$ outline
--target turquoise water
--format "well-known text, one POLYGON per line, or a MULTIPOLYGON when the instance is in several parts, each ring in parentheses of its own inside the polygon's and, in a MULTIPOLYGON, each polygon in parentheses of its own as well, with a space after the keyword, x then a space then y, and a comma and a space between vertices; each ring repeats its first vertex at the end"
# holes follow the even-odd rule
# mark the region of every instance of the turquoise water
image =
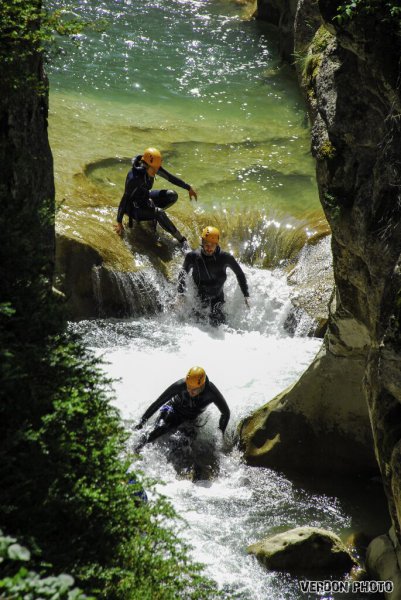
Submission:
MULTIPOLYGON (((65 8, 65 18, 79 16, 99 25, 105 19, 104 32, 88 31, 72 40, 60 40, 62 52, 53 58, 49 67, 51 87, 51 134, 58 178, 63 192, 71 185, 65 172, 70 170, 69 178, 90 163, 90 181, 108 196, 110 205, 118 204, 131 157, 150 145, 158 146, 164 155, 164 166, 193 185, 200 195, 197 210, 219 210, 223 207, 241 211, 246 207, 286 216, 304 217, 319 207, 304 106, 289 67, 280 66, 273 32, 258 21, 242 21, 239 6, 227 0, 109 1, 82 1, 70 12, 68 2, 57 2, 49 5, 65 8)), ((185 210, 192 211, 194 206, 183 204, 185 210)))

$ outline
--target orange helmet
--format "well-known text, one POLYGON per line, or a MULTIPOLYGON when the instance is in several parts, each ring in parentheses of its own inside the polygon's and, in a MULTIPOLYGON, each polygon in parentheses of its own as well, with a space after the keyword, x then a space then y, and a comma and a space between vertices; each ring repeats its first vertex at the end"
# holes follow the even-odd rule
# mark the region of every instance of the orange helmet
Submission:
POLYGON ((203 241, 209 242, 214 244, 218 244, 219 242, 220 233, 218 229, 216 227, 212 226, 208 226, 203 229, 201 236, 203 241))
POLYGON ((196 389, 201 387, 205 384, 206 380, 206 372, 202 367, 196 366, 191 368, 188 372, 186 376, 186 384, 188 389, 191 390, 196 389))
POLYGON ((162 163, 162 157, 160 151, 155 148, 150 147, 145 150, 142 156, 142 159, 149 167, 153 169, 155 173, 158 171, 162 163))

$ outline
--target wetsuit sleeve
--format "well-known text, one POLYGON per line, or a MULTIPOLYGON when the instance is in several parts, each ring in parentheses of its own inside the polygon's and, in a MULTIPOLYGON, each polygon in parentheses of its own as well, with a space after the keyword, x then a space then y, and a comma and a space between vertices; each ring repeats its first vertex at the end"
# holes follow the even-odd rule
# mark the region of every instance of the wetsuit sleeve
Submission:
POLYGON ((129 198, 129 189, 128 191, 129 183, 129 172, 128 174, 125 183, 125 189, 118 208, 117 217, 117 222, 121 224, 125 213, 127 213, 127 202, 129 198))
POLYGON ((236 260, 232 255, 228 255, 228 265, 232 270, 235 274, 239 285, 244 297, 249 297, 249 292, 246 277, 241 267, 236 260))
POLYGON ((220 392, 217 388, 213 383, 209 382, 209 385, 214 397, 214 403, 220 411, 221 415, 219 423, 219 427, 223 433, 224 433, 230 417, 230 411, 226 401, 220 392))
POLYGON ((179 273, 178 280, 178 293, 183 294, 186 290, 186 277, 190 270, 193 266, 193 253, 188 253, 185 257, 183 265, 179 273))
POLYGON ((122 223, 124 215, 126 212, 126 203, 127 199, 125 194, 124 194, 121 200, 118 208, 117 217, 117 221, 118 223, 122 223))
POLYGON ((159 175, 174 185, 175 185, 184 189, 188 190, 192 187, 190 185, 186 183, 182 180, 168 172, 167 170, 162 167, 160 167, 157 173, 157 175, 159 175))
POLYGON ((160 407, 182 390, 182 379, 170 386, 150 405, 141 418, 141 422, 143 423, 149 419, 160 407))

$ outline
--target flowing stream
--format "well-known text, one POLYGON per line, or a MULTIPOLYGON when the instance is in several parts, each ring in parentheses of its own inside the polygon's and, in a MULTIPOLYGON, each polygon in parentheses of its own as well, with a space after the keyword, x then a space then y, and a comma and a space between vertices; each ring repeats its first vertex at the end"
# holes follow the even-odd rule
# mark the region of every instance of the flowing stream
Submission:
POLYGON ((266 572, 246 551, 248 545, 265 537, 296 526, 311 525, 330 529, 346 540, 351 533, 361 531, 371 534, 381 531, 384 502, 379 484, 375 482, 295 482, 275 471, 246 466, 235 443, 240 420, 262 405, 295 380, 309 364, 320 346, 320 340, 287 334, 283 326, 290 306, 288 287, 283 273, 246 268, 246 273, 251 285, 251 310, 246 309, 234 276, 228 277, 226 310, 229 324, 216 329, 205 323, 198 323, 191 314, 193 299, 191 290, 186 305, 175 308, 171 305, 172 290, 165 289, 163 310, 156 316, 133 319, 85 321, 72 325, 106 361, 105 372, 117 380, 115 403, 132 434, 132 450, 140 434, 133 429, 148 406, 172 382, 183 377, 191 366, 201 364, 225 397, 231 410, 231 418, 223 441, 218 427, 219 412, 214 407, 207 410, 204 422, 190 448, 184 445, 185 439, 178 435, 147 445, 132 466, 141 470, 148 476, 165 482, 156 488, 169 498, 186 523, 181 533, 193 547, 193 557, 206 565, 206 572, 235 598, 254 600, 294 600, 307 597, 300 592, 298 580, 283 574, 266 572), (194 459, 201 470, 197 480, 193 481, 189 471, 194 459))
MULTIPOLYGON (((76 35, 75 42, 59 39, 59 51, 50 60, 50 137, 55 163, 57 196, 59 202, 58 231, 93 246, 110 259, 118 291, 129 309, 147 295, 147 315, 129 319, 84 321, 70 325, 106 359, 105 372, 117 380, 115 401, 135 443, 138 434, 132 428, 146 408, 170 383, 184 376, 191 366, 201 364, 226 398, 232 413, 224 441, 217 427, 219 413, 211 408, 192 448, 187 448, 184 461, 175 460, 175 439, 146 446, 136 465, 148 475, 164 481, 158 488, 167 495, 186 522, 181 534, 192 544, 194 558, 206 564, 206 572, 235 598, 257 600, 302 599, 297 580, 284 574, 268 573, 246 551, 246 547, 264 536, 300 525, 319 525, 346 536, 353 531, 380 534, 383 498, 376 482, 335 485, 321 482, 291 481, 277 472, 245 466, 235 443, 238 422, 294 381, 311 362, 322 341, 300 335, 308 326, 291 337, 284 327, 291 305, 285 269, 289 252, 281 238, 264 237, 266 230, 293 231, 298 227, 305 228, 305 240, 312 235, 317 221, 323 219, 318 200, 304 105, 290 68, 279 63, 274 30, 259 22, 242 20, 240 7, 230 0, 75 0, 73 9, 67 0, 49 0, 48 7, 61 9, 65 18, 79 16, 101 27, 76 35), (191 287, 185 305, 174 307, 175 277, 165 277, 163 260, 150 262, 145 248, 136 248, 135 263, 148 265, 146 273, 121 273, 114 262, 119 244, 127 250, 111 229, 131 157, 150 145, 161 148, 166 168, 193 185, 200 195, 197 205, 190 204, 181 189, 179 203, 168 212, 193 242, 199 237, 199 224, 218 223, 224 232, 224 247, 235 252, 245 266, 251 292, 251 310, 247 310, 232 274, 226 284, 227 325, 214 329, 193 319, 191 308, 194 298, 191 287), (203 457, 201 477, 192 482, 187 464, 194 455, 203 457)), ((93 291, 101 313, 103 300, 100 267, 92 271, 93 291)), ((175 276, 181 257, 172 265, 175 276)))

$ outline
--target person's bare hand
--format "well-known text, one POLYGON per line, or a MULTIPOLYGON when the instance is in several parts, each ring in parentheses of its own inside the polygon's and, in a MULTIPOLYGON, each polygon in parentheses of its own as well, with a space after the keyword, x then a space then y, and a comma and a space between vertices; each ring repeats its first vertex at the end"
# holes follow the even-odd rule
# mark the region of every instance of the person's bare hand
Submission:
POLYGON ((124 232, 124 227, 122 223, 116 223, 114 226, 115 232, 120 236, 122 236, 124 232))
POLYGON ((197 194, 195 190, 191 187, 190 187, 188 191, 190 200, 195 199, 197 202, 197 194))

